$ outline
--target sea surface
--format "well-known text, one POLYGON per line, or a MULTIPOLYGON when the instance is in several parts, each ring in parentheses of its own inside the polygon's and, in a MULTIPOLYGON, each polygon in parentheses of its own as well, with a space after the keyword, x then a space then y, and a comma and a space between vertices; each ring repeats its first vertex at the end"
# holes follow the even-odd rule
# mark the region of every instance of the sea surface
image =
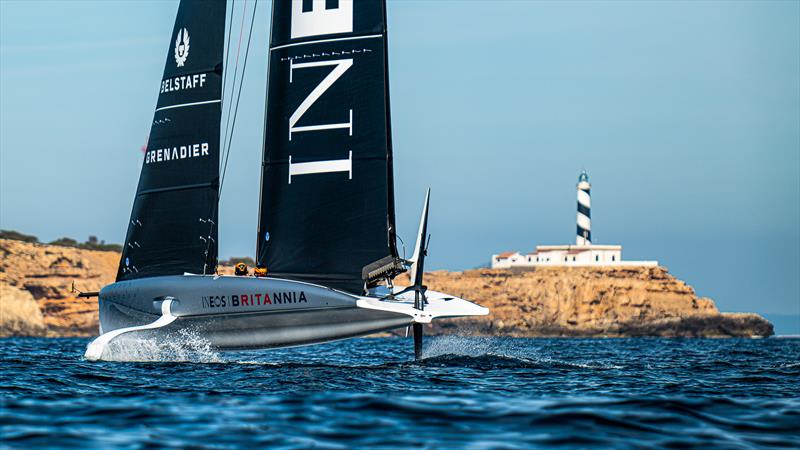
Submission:
POLYGON ((0 339, 0 448, 68 447, 97 448, 189 447, 194 448, 467 448, 471 449, 696 447, 701 448, 800 448, 800 339, 528 339, 451 337, 427 338, 424 359, 414 362, 410 338, 364 338, 308 347, 256 352, 215 353, 193 335, 169 342, 132 341, 107 356, 119 362, 89 362, 82 357, 88 339, 0 339))

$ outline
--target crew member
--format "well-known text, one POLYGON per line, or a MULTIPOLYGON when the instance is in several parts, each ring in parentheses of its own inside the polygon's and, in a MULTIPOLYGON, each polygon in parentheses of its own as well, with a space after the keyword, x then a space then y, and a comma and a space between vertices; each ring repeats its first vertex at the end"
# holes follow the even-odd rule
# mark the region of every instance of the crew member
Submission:
POLYGON ((267 276, 267 268, 263 265, 258 264, 254 269, 254 276, 259 277, 263 277, 267 276))
POLYGON ((235 265, 235 275, 238 276, 244 276, 248 275, 248 270, 247 266, 244 262, 240 262, 235 265))

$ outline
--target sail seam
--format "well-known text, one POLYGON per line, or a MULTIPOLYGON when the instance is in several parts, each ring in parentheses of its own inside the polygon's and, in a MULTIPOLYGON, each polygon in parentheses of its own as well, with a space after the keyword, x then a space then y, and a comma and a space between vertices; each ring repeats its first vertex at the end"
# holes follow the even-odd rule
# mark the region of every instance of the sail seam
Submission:
POLYGON ((304 45, 321 43, 334 42, 354 40, 374 38, 384 37, 382 34, 376 34, 374 35, 358 36, 338 38, 319 40, 310 41, 304 42, 291 43, 273 47, 270 48, 270 51, 286 48, 299 46, 304 45))
POLYGON ((321 54, 312 53, 312 55, 294 56, 287 57, 281 58, 281 61, 295 61, 305 59, 309 59, 321 57, 334 56, 338 56, 354 54, 363 53, 369 53, 373 51, 369 49, 364 48, 362 49, 353 49, 349 51, 339 51, 341 52, 331 51, 330 53, 324 52, 319 53, 321 54))
POLYGON ((220 103, 222 99, 215 99, 217 100, 212 100, 188 103, 166 106, 155 109, 156 112, 164 110, 184 107, 201 105, 205 104, 220 103))
POLYGON ((177 186, 162 188, 158 188, 143 190, 137 193, 137 196, 166 192, 173 191, 185 190, 201 188, 207 188, 214 187, 218 184, 215 180, 214 182, 194 184, 190 185, 185 185, 177 186))
MULTIPOLYGON (((283 159, 266 161, 262 161, 262 166, 268 166, 283 165, 303 163, 314 162, 320 162, 316 160, 312 160, 306 161, 303 159, 297 161, 293 161, 288 158, 287 159, 283 159)), ((369 157, 356 157, 354 156, 350 158, 353 161, 385 161, 385 157, 379 157, 375 156, 369 157)), ((347 158, 343 158, 346 160, 347 158)))

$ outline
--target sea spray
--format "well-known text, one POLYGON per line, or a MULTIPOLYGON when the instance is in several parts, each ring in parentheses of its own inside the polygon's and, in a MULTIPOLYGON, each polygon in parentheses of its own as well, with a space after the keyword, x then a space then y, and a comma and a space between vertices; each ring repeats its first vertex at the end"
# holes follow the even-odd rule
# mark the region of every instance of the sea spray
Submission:
POLYGON ((423 358, 434 358, 444 356, 462 356, 471 357, 494 356, 525 360, 529 360, 537 356, 536 351, 530 347, 521 347, 512 339, 493 337, 473 337, 454 335, 431 337, 424 349, 423 358))
POLYGON ((564 360, 561 355, 553 355, 547 345, 541 346, 531 345, 532 340, 528 341, 522 346, 519 339, 500 337, 478 337, 454 335, 431 337, 423 350, 423 359, 429 362, 444 361, 451 363, 458 361, 470 365, 536 367, 555 367, 589 369, 619 369, 623 367, 610 361, 584 360, 564 360))
POLYGON ((123 335, 113 340, 104 350, 101 359, 105 361, 130 362, 180 362, 219 363, 224 362, 219 353, 213 350, 209 342, 197 330, 189 329, 182 329, 165 335, 154 333, 134 333, 123 335))

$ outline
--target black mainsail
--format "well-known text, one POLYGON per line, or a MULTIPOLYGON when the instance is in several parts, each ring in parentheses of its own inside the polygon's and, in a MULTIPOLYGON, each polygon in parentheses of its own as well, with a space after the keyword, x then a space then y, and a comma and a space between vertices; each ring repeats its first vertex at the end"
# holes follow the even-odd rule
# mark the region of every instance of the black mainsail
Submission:
POLYGON ((269 76, 258 245, 258 262, 268 268, 270 275, 312 282, 358 294, 363 292, 364 286, 403 271, 396 249, 388 88, 386 14, 385 2, 377 0, 297 0, 274 2, 269 63, 269 76))
POLYGON ((217 257, 217 233, 216 214, 219 180, 219 136, 221 112, 222 74, 226 4, 224 0, 183 0, 180 4, 171 39, 158 99, 117 277, 117 281, 160 275, 209 272, 215 270, 217 257))

